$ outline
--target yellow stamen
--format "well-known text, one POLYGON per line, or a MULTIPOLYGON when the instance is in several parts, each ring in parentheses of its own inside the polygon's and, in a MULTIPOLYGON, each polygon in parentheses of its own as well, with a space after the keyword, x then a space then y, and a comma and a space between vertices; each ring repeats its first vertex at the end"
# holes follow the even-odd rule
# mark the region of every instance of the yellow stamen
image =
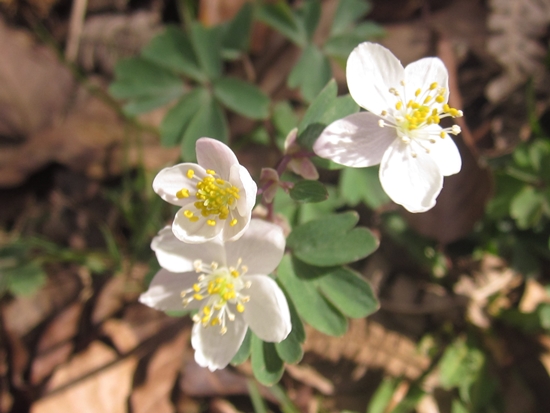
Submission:
POLYGON ((216 221, 214 220, 207 220, 207 225, 211 226, 215 226, 216 225, 216 221))
POLYGON ((194 170, 190 169, 186 172, 188 173, 186 174, 189 179, 192 179, 193 178, 195 173, 194 170))

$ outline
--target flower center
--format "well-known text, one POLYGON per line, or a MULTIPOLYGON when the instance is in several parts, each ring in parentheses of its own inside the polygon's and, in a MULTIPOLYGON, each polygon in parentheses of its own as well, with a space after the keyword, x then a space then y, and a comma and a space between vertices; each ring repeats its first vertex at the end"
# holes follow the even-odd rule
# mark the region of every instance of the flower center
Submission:
MULTIPOLYGON (((428 154, 430 150, 422 140, 426 140, 435 145, 437 136, 442 139, 448 134, 452 134, 456 135, 462 131, 458 125, 453 125, 452 127, 440 129, 424 129, 430 125, 438 125, 442 118, 449 117, 455 118, 463 116, 462 111, 451 107, 445 102, 446 88, 439 86, 437 82, 432 82, 425 90, 417 89, 414 94, 414 98, 407 100, 402 96, 396 88, 390 88, 389 93, 393 94, 397 99, 392 116, 386 111, 382 111, 381 116, 391 121, 387 122, 383 119, 379 119, 379 126, 382 127, 388 126, 396 129, 398 137, 405 143, 409 143, 414 139, 428 154)), ((401 85, 405 87, 405 82, 401 80, 401 85)))
MULTIPOLYGON (((193 204, 198 211, 184 210, 184 216, 188 218, 191 222, 196 222, 200 219, 197 213, 206 218, 208 225, 215 226, 217 222, 216 219, 223 220, 227 219, 233 209, 236 207, 237 201, 240 197, 239 193, 239 189, 228 182, 218 177, 215 171, 211 170, 206 170, 207 175, 200 181, 195 175, 194 170, 189 169, 186 175, 188 179, 197 181, 196 186, 196 191, 194 195, 197 201, 193 204)), ((176 197, 180 199, 187 198, 191 195, 188 190, 184 188, 176 193, 176 197)), ((237 224, 237 218, 232 218, 229 225, 233 226, 237 224)))
POLYGON ((236 267, 219 267, 217 263, 213 262, 208 266, 204 266, 202 261, 198 260, 194 263, 195 271, 200 274, 196 282, 192 288, 185 290, 181 292, 184 307, 194 300, 199 301, 205 301, 199 312, 193 318, 194 322, 201 323, 204 327, 213 326, 220 326, 220 334, 224 335, 227 331, 226 320, 233 321, 236 315, 230 310, 229 305, 234 308, 237 312, 242 313, 245 311, 245 303, 249 301, 249 296, 241 294, 241 291, 250 287, 250 281, 246 282, 243 281, 241 275, 247 272, 247 266, 241 265, 243 260, 239 259, 236 267))

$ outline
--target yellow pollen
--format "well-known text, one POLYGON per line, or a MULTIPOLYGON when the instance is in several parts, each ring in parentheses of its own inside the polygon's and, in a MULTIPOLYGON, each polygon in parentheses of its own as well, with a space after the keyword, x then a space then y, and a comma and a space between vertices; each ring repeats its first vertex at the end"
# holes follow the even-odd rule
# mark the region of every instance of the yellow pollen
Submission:
POLYGON ((194 214, 193 212, 189 210, 185 210, 184 212, 184 216, 190 219, 191 218, 195 215, 194 214))
POLYGON ((437 103, 443 103, 444 99, 444 96, 442 95, 438 95, 435 100, 436 100, 437 103))
POLYGON ((193 298, 199 301, 203 300, 204 298, 204 296, 200 294, 197 293, 193 295, 193 298))
POLYGON ((192 222, 196 222, 200 219, 199 218, 198 216, 194 216, 192 217, 191 217, 188 219, 192 222))
POLYGON ((398 110, 400 110, 402 106, 402 102, 400 101, 395 104, 395 108, 398 110))
POLYGON ((418 97, 420 95, 421 91, 421 89, 417 89, 415 92, 415 96, 418 97))
POLYGON ((243 313, 245 308, 244 309, 244 305, 242 303, 238 303, 236 307, 236 308, 239 313, 243 313))
POLYGON ((186 172, 188 173, 186 174, 189 179, 192 179, 193 178, 195 173, 194 170, 190 169, 186 172))
POLYGON ((207 220, 207 225, 211 226, 215 226, 216 225, 216 221, 214 220, 207 220))
POLYGON ((446 135, 445 132, 441 131, 443 132, 440 132, 440 138, 444 139, 446 135))
POLYGON ((424 100, 423 103, 425 104, 429 103, 429 102, 432 98, 431 96, 427 96, 424 100))
POLYGON ((207 169, 206 172, 207 174, 212 175, 216 175, 215 171, 210 169, 207 169))
POLYGON ((198 284, 194 284, 193 286, 193 290, 198 293, 200 290, 200 286, 198 284))
POLYGON ((182 189, 176 193, 176 197, 179 199, 186 198, 190 196, 188 189, 184 189, 186 188, 182 189))
POLYGON ((218 325, 220 324, 220 320, 217 318, 215 318, 211 320, 211 325, 214 326, 218 325))
POLYGON ((236 225, 237 223, 237 219, 232 219, 230 223, 231 228, 232 227, 236 225))
POLYGON ((433 82, 430 86, 430 90, 433 90, 437 88, 438 87, 438 83, 437 82, 433 82))
POLYGON ((203 312, 206 316, 210 315, 211 311, 211 308, 207 306, 203 308, 203 312))

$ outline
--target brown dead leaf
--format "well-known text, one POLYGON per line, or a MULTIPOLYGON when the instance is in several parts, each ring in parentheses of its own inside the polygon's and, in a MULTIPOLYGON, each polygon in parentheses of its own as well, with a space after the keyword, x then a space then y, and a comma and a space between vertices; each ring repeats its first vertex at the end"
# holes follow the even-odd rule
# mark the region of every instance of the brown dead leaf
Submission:
POLYGON ((239 395, 248 394, 247 378, 230 369, 217 370, 213 372, 199 366, 193 360, 189 360, 183 371, 183 376, 180 382, 180 386, 183 392, 188 395, 194 397, 222 396, 231 395, 239 395))
POLYGON ((69 362, 57 369, 46 387, 47 393, 31 406, 30 413, 50 413, 69 412, 92 413, 100 412, 105 413, 127 413, 127 400, 130 394, 132 384, 133 374, 138 361, 136 357, 128 357, 117 361, 116 352, 101 342, 96 341, 91 343, 85 351, 74 356, 69 362))
MULTIPOLYGON (((147 11, 141 11, 131 14, 101 14, 93 15, 87 18, 83 26, 78 55, 78 63, 88 72, 98 71, 112 76, 117 60, 137 55, 140 51, 161 29, 160 20, 160 10, 152 11, 147 11)), ((108 2, 113 7, 113 0, 102 0, 103 4, 108 2)), ((120 4, 128 0, 115 0, 120 4)), ((99 1, 95 6, 100 7, 99 1)))
POLYGON ((98 294, 94 307, 92 311, 91 318, 93 324, 99 324, 120 310, 125 303, 135 302, 141 291, 139 281, 134 280, 121 274, 117 274, 109 279, 102 288, 98 294))
POLYGON ((125 353, 129 352, 139 344, 139 341, 134 330, 130 326, 129 324, 122 320, 114 319, 109 319, 102 324, 101 329, 103 333, 110 338, 117 350, 121 353, 125 353))
POLYGON ((34 40, 27 32, 9 27, 0 18, 0 54, 2 58, 0 62, 0 136, 8 137, 14 140, 19 140, 48 126, 64 112, 73 93, 74 85, 73 77, 68 69, 59 62, 54 52, 45 46, 39 45, 34 40))
POLYGON ((218 25, 232 19, 246 2, 251 0, 201 0, 199 3, 199 20, 205 25, 209 27, 218 25))
POLYGON ((304 351, 314 353, 317 357, 335 363, 345 359, 367 368, 382 369, 388 374, 394 377, 404 376, 409 379, 417 379, 429 364, 429 358, 417 352, 415 343, 404 335, 390 331, 377 322, 360 319, 353 319, 346 334, 342 337, 329 337, 311 328, 307 328, 307 338, 304 344, 304 351))
POLYGON ((533 278, 527 278, 525 286, 525 290, 522 297, 520 302, 518 308, 521 312, 528 313, 535 311, 538 306, 543 303, 550 303, 550 297, 547 292, 544 286, 537 281, 533 278))
POLYGON ((177 376, 182 366, 182 361, 189 347, 187 343, 189 338, 189 329, 181 331, 176 337, 156 349, 148 364, 145 382, 133 391, 130 400, 133 413, 146 413, 150 412, 161 413, 171 413, 175 411, 174 406, 170 399, 171 393, 174 388, 177 376))
POLYGON ((37 349, 37 353, 32 363, 31 375, 30 380, 33 385, 39 383, 52 372, 54 368, 66 361, 74 348, 73 339, 77 334, 83 306, 82 302, 75 302, 56 316, 48 325, 42 334, 38 342, 37 349))
POLYGON ((14 186, 19 184, 28 176, 50 162, 57 162, 66 166, 72 170, 83 173, 93 178, 99 179, 120 174, 124 168, 140 164, 153 170, 157 170, 169 163, 173 163, 179 156, 179 148, 162 149, 157 137, 128 127, 112 108, 100 99, 81 90, 71 112, 63 119, 58 119, 51 128, 42 130, 31 136, 24 144, 7 147, 0 152, 0 186, 14 186))
POLYGON ((403 211, 404 215, 409 224, 419 233, 427 237, 434 239, 443 244, 447 244, 457 240, 469 234, 478 220, 482 218, 486 204, 492 192, 492 179, 488 169, 480 166, 461 139, 454 139, 460 151, 462 159, 462 169, 458 174, 445 177, 442 191, 438 197, 435 207, 426 212, 419 214, 415 214, 403 211))

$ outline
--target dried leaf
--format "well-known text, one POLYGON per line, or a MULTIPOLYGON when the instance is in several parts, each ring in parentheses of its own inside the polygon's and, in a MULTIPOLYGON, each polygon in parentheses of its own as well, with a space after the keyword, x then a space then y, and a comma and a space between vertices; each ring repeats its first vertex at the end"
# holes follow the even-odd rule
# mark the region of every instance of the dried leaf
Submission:
POLYGON ((488 169, 480 166, 461 139, 455 139, 462 158, 462 168, 459 173, 445 178, 443 189, 438 197, 435 207, 425 213, 415 214, 404 212, 405 217, 409 224, 420 234, 435 239, 441 243, 447 244, 457 240, 469 234, 478 220, 482 218, 486 203, 490 196, 492 189, 491 175, 488 169))
POLYGON ((134 56, 161 30, 160 21, 160 15, 158 11, 141 11, 130 15, 120 14, 93 16, 87 19, 84 25, 79 50, 78 63, 86 70, 90 72, 98 70, 109 75, 113 74, 116 62, 121 58, 134 56))
POLYGON ((32 405, 30 411, 32 413, 57 413, 61 411, 69 412, 92 413, 98 412, 107 413, 127 413, 127 400, 130 395, 134 371, 138 361, 136 357, 128 357, 117 361, 116 352, 101 342, 96 341, 91 343, 85 351, 74 356, 71 361, 59 367, 47 385, 47 394, 32 405))
POLYGON ((55 367, 65 362, 69 357, 74 347, 72 340, 76 335, 78 331, 80 318, 82 311, 84 305, 80 302, 76 302, 61 312, 49 323, 39 339, 37 347, 37 353, 32 363, 31 378, 31 383, 35 384, 39 383, 53 371, 55 367))
POLYGON ((0 18, 0 54, 2 58, 0 62, 0 135, 17 140, 36 132, 50 125, 66 109, 73 92, 74 82, 70 71, 58 61, 54 51, 44 46, 36 44, 33 38, 26 32, 9 27, 0 18))
POLYGON ((133 413, 146 413, 154 411, 156 413, 171 413, 175 411, 174 406, 170 399, 179 372, 181 368, 184 356, 189 350, 188 340, 190 331, 187 329, 182 331, 171 340, 158 347, 148 363, 146 377, 144 383, 133 391, 130 401, 133 413))
POLYGON ((516 88, 532 77, 537 85, 543 85, 547 79, 544 63, 544 59, 549 51, 541 45, 540 39, 546 34, 547 27, 550 22, 550 3, 544 0, 492 0, 489 2, 491 11, 488 17, 487 25, 492 33, 489 37, 487 45, 488 50, 504 68, 504 73, 489 83, 486 88, 486 96, 493 102, 501 101, 506 97, 516 88))

